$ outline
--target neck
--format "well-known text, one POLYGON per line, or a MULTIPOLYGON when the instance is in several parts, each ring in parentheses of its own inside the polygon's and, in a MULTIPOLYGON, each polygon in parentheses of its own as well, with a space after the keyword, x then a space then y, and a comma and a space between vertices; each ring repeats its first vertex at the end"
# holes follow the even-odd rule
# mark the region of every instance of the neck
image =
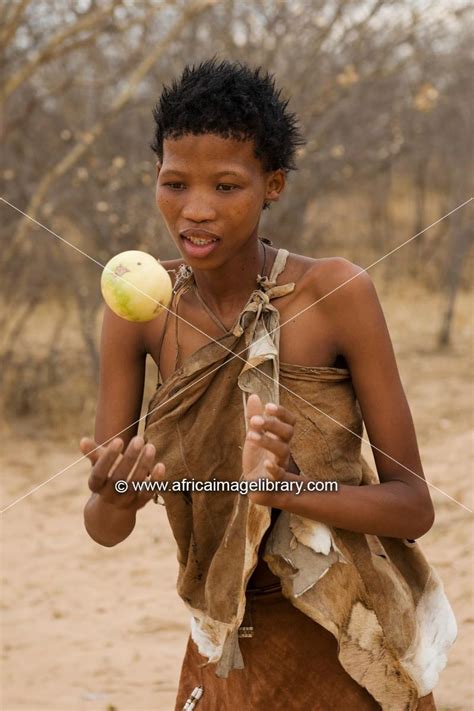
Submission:
POLYGON ((195 282, 201 296, 209 307, 214 311, 224 316, 240 305, 248 297, 253 289, 257 288, 257 275, 262 273, 263 265, 265 259, 265 273, 268 273, 269 261, 269 246, 264 246, 260 239, 251 239, 241 250, 224 264, 214 270, 193 270, 195 282))

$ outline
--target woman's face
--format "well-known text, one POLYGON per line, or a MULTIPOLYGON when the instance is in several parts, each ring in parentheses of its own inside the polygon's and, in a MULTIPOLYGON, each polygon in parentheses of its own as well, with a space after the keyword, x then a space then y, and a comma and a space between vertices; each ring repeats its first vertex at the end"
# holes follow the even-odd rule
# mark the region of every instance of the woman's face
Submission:
POLYGON ((186 261, 207 268, 222 264, 239 251, 241 247, 257 234, 261 212, 265 200, 277 200, 284 187, 285 179, 283 170, 263 172, 261 161, 253 155, 254 144, 252 140, 240 141, 211 134, 194 135, 189 134, 177 139, 165 139, 163 149, 163 164, 157 163, 156 202, 172 238, 186 261), (217 238, 213 246, 195 247, 179 233, 185 230, 188 237, 208 241, 217 238))

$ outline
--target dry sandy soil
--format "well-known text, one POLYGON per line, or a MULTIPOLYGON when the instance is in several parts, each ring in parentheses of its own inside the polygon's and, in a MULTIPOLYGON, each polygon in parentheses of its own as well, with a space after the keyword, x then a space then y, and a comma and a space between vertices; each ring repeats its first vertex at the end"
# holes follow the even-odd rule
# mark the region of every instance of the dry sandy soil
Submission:
MULTIPOLYGON (((3 507, 77 460, 74 465, 2 514, 2 599, 3 675, 1 708, 7 711, 31 711, 68 710, 107 711, 172 710, 180 666, 188 633, 189 615, 174 590, 178 561, 163 507, 149 503, 141 513, 135 530, 126 542, 108 550, 89 539, 83 527, 82 512, 87 496, 88 461, 80 461, 79 437, 93 432, 93 422, 89 433, 77 431, 77 437, 59 439, 46 427, 35 436, 20 436, 14 426, 2 436, 3 507)), ((439 710, 466 711, 473 707, 471 686, 473 623, 471 574, 472 514, 459 504, 472 508, 472 337, 471 298, 465 294, 457 305, 454 343, 449 352, 439 353, 435 347, 435 330, 439 325, 441 298, 403 289, 401 283, 395 292, 381 298, 393 340, 401 374, 415 422, 425 472, 431 485, 437 516, 435 525, 422 541, 425 552, 441 576, 458 621, 459 634, 435 693, 439 710)), ((369 447, 364 443, 364 454, 373 462, 369 447)))

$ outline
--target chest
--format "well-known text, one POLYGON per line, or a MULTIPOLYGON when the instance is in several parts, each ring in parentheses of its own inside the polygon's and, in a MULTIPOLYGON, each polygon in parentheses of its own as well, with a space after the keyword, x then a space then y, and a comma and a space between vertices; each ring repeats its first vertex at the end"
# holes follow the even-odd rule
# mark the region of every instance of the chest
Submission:
MULTIPOLYGON (((280 327, 279 342, 280 362, 312 367, 319 366, 345 367, 345 361, 342 355, 337 353, 334 335, 334 324, 328 319, 327 312, 314 303, 318 298, 303 284, 297 285, 292 293, 272 300, 272 305, 278 310, 280 327)), ((219 339, 224 335, 224 331, 210 316, 196 298, 193 290, 188 290, 179 301, 177 318, 174 312, 177 304, 174 300, 173 308, 166 319, 166 311, 160 317, 151 323, 147 336, 147 350, 160 370, 163 380, 167 379, 183 362, 212 339, 219 339)), ((232 326, 246 303, 242 303, 241 307, 224 319, 220 319, 229 330, 232 326)))

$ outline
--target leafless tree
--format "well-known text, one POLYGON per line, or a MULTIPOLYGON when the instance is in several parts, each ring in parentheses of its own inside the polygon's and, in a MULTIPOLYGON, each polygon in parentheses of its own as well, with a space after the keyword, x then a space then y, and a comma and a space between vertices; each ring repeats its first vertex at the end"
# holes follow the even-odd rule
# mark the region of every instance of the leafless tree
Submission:
MULTIPOLYGON (((472 140, 470 136, 472 81, 472 8, 461 0, 431 4, 423 0, 198 0, 145 0, 141 3, 88 0, 13 0, 0 8, 1 133, 4 147, 1 194, 6 200, 102 264, 116 252, 138 247, 165 259, 176 255, 153 203, 154 157, 149 148, 152 131, 151 109, 162 87, 186 65, 214 55, 261 66, 272 72, 300 118, 307 143, 298 153, 298 170, 290 175, 282 201, 263 215, 262 232, 290 249, 315 256, 340 253, 362 265, 388 252, 415 233, 421 236, 381 263, 387 286, 403 271, 432 288, 445 287, 446 299, 439 330, 439 344, 449 344, 457 293, 467 281, 465 266, 471 243, 469 224, 472 204, 425 232, 425 228, 472 195, 472 140)), ((74 313, 92 378, 97 378, 96 324, 101 307, 98 266, 4 203, 0 203, 4 236, 0 274, 2 289, 0 320, 6 344, 0 358, 4 374, 18 366, 23 335, 45 301, 58 307, 43 365, 48 374, 60 360, 66 320, 74 313)))

